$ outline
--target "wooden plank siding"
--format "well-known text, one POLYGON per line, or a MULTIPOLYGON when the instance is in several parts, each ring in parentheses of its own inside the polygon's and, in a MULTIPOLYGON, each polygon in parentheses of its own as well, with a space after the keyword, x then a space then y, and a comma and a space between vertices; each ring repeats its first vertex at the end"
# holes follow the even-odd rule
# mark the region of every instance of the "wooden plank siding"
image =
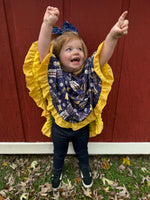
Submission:
POLYGON ((77 1, 69 0, 0 0, 0 56, 0 90, 1 94, 0 103, 0 142, 48 142, 51 140, 41 134, 41 129, 45 121, 41 116, 41 111, 29 96, 25 83, 25 79, 22 68, 25 56, 32 43, 37 40, 45 10, 48 5, 56 6, 60 9, 61 15, 57 25, 61 26, 64 20, 67 20, 77 27, 87 46, 90 55, 96 50, 100 42, 104 40, 106 35, 117 20, 121 13, 125 10, 129 10, 128 18, 130 22, 129 27, 129 34, 125 37, 119 40, 113 56, 109 62, 113 69, 115 81, 108 99, 108 102, 103 112, 104 129, 100 135, 89 140, 92 142, 150 142, 150 114, 149 110, 150 102, 150 55, 150 43, 149 39, 150 31, 150 0, 92 0, 75 0, 77 1))

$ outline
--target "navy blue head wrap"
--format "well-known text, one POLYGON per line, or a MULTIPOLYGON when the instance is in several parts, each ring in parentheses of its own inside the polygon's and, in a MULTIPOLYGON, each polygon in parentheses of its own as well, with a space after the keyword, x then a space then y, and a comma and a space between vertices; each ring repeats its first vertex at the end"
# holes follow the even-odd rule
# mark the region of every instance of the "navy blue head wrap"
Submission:
POLYGON ((54 27, 53 26, 52 34, 59 35, 63 34, 65 31, 72 31, 78 33, 78 30, 70 23, 66 21, 63 23, 63 24, 62 28, 54 27))

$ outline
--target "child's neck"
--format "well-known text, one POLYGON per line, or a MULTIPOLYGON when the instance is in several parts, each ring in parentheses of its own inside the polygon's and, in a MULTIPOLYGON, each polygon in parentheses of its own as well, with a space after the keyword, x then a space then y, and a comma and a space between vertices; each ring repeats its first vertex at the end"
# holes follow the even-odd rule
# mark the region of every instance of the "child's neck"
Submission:
POLYGON ((79 69, 78 71, 71 73, 74 75, 72 76, 76 76, 80 75, 83 70, 84 66, 82 66, 81 69, 79 69))

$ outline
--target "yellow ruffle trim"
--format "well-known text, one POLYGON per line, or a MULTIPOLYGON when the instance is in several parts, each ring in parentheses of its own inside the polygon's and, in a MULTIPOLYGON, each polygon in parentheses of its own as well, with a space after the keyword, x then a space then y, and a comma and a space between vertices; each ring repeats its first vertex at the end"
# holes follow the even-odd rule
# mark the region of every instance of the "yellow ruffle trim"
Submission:
POLYGON ((51 44, 50 52, 46 57, 40 65, 40 62, 38 50, 38 43, 34 42, 29 50, 29 51, 25 59, 23 70, 26 77, 27 87, 28 88, 30 92, 29 93, 39 107, 43 109, 42 116, 46 117, 47 120, 42 129, 42 133, 47 136, 49 137, 51 136, 52 116, 54 117, 55 121, 60 127, 67 128, 72 128, 73 130, 77 130, 87 125, 88 124, 90 124, 90 137, 93 137, 101 133, 103 126, 101 115, 103 109, 106 104, 108 95, 111 89, 111 86, 113 82, 113 75, 112 71, 110 67, 107 63, 103 66, 102 70, 100 69, 99 60, 99 56, 101 52, 103 45, 103 43, 99 46, 97 51, 94 57, 94 68, 98 76, 101 78, 102 82, 102 86, 101 93, 99 99, 99 100, 96 106, 90 114, 84 121, 76 123, 70 123, 65 121, 60 117, 52 103, 52 100, 49 92, 48 77, 48 66, 50 59, 52 55, 52 46, 51 44))

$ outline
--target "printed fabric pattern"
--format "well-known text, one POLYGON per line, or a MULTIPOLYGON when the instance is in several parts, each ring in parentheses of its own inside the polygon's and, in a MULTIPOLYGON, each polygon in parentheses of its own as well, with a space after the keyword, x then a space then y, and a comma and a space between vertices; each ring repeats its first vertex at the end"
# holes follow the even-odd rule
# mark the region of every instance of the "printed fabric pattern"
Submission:
POLYGON ((101 80, 96 73, 95 73, 93 64, 94 54, 86 61, 85 66, 83 72, 78 76, 74 76, 69 72, 65 72, 61 69, 61 65, 58 59, 53 55, 50 60, 50 62, 48 68, 48 79, 50 95, 51 95, 53 104, 58 113, 61 117, 64 120, 71 123, 75 123, 80 122, 87 118, 87 117, 92 111, 95 107, 99 99, 99 98, 101 91, 101 80))

